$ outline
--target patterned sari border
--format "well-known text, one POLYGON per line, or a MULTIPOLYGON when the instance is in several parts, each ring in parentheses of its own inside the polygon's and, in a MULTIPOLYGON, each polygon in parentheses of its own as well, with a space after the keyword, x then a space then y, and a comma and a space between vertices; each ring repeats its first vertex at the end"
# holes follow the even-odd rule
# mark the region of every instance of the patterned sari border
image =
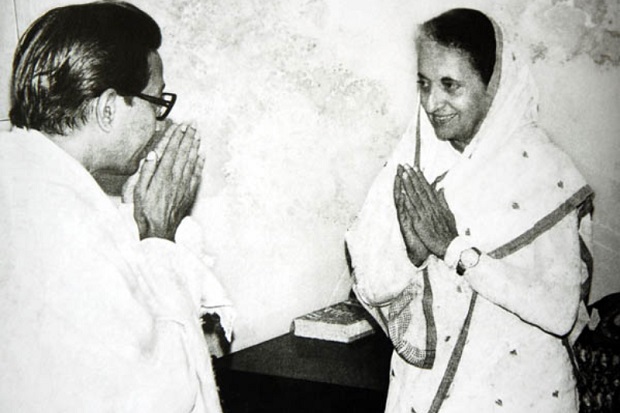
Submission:
POLYGON ((436 329, 432 307, 433 301, 432 289, 428 275, 428 271, 425 267, 423 273, 424 287, 422 301, 422 307, 425 323, 426 340, 424 349, 415 346, 408 342, 404 337, 411 324, 411 310, 408 304, 414 299, 414 294, 407 290, 403 294, 402 298, 390 306, 388 316, 389 322, 384 319, 385 324, 388 326, 388 335, 393 344, 396 351, 399 355, 409 363, 423 369, 431 369, 434 365, 437 340, 436 329))
POLYGON ((530 229, 521 235, 492 251, 488 255, 496 259, 503 258, 517 251, 526 246, 536 239, 539 235, 550 229, 560 221, 573 210, 593 195, 593 190, 589 185, 585 185, 557 208, 549 214, 540 220, 530 229))

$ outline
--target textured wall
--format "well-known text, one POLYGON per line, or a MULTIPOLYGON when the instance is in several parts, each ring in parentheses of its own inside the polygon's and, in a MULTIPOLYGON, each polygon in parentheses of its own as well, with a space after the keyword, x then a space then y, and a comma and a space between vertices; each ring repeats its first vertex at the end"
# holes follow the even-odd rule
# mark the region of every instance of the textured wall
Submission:
POLYGON ((0 3, 3 11, 0 15, 0 130, 5 130, 9 127, 8 116, 9 104, 6 91, 8 90, 10 81, 10 63, 12 59, 12 55, 17 39, 17 30, 13 0, 2 0, 0 3))
POLYGON ((235 349, 284 333, 294 317, 344 298, 350 283, 343 257, 343 235, 362 201, 367 187, 403 128, 412 96, 411 51, 399 53, 409 46, 407 37, 389 27, 398 12, 380 8, 376 1, 361 6, 369 9, 349 15, 350 5, 305 0, 257 2, 228 0, 205 2, 196 0, 177 3, 177 7, 156 11, 162 21, 174 21, 179 24, 165 28, 169 39, 162 52, 168 56, 167 83, 184 97, 177 112, 195 120, 207 141, 207 174, 195 215, 204 225, 209 247, 217 258, 217 271, 233 297, 240 312, 235 349))
MULTIPOLYGON (((181 95, 172 116, 177 120, 193 120, 201 131, 208 163, 195 215, 203 226, 209 249, 215 257, 217 272, 240 310, 234 349, 239 349, 287 331, 291 318, 343 298, 348 288, 342 244, 344 232, 360 206, 370 183, 406 125, 414 104, 415 82, 411 37, 414 24, 455 5, 477 6, 506 20, 533 66, 541 92, 541 122, 576 161, 597 192, 594 299, 620 287, 617 269, 620 264, 619 168, 620 47, 619 6, 616 0, 455 1, 367 0, 197 0, 165 1, 133 0, 161 23, 165 38, 162 50, 167 88, 181 95)), ((19 27, 59 1, 16 0, 19 27)), ((2 37, 3 51, 8 40, 2 37)))

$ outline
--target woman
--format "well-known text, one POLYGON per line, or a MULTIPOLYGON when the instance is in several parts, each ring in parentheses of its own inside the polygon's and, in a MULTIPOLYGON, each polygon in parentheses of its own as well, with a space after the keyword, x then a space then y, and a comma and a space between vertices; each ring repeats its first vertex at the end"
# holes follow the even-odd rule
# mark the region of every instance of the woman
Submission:
POLYGON ((420 103, 427 116, 420 116, 420 109, 392 158, 374 182, 359 217, 347 234, 356 294, 395 344, 386 412, 578 412, 578 403, 568 346, 584 326, 582 286, 586 284, 591 263, 584 239, 588 241, 592 191, 569 160, 536 125, 537 98, 530 74, 503 39, 501 29, 484 14, 470 9, 453 9, 421 25, 417 39, 420 103))

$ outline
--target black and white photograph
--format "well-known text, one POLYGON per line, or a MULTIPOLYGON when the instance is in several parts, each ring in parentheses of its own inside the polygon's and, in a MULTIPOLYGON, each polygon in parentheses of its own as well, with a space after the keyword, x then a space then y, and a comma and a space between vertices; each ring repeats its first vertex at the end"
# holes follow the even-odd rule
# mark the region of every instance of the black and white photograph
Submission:
POLYGON ((609 0, 0 0, 0 413, 76 412, 199 413, 612 413, 620 411, 620 2, 609 0))

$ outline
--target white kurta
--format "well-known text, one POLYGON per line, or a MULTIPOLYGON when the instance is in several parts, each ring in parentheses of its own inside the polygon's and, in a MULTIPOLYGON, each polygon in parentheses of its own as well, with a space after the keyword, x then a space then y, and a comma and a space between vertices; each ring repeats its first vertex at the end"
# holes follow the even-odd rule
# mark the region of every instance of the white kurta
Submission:
POLYGON ((136 227, 132 227, 82 166, 43 135, 35 131, 14 130, 0 135, 0 328, 0 412, 220 412, 220 407, 210 359, 198 317, 208 308, 230 304, 205 264, 179 245, 160 239, 139 240, 136 227))

